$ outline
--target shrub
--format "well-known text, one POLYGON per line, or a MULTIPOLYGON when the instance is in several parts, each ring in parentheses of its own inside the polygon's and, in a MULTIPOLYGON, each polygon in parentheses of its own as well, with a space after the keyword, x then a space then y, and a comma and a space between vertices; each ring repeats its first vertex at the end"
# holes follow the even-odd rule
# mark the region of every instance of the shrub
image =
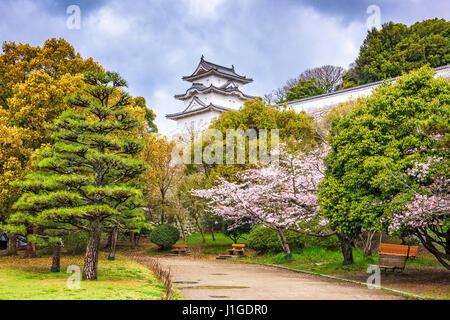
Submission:
POLYGON ((236 222, 229 220, 223 222, 223 233, 224 233, 226 237, 230 238, 234 243, 237 243, 240 238, 245 234, 249 233, 251 229, 251 225, 247 223, 245 224, 239 225, 239 226, 232 229, 228 228, 236 222))
POLYGON ((148 238, 151 232, 150 230, 146 228, 142 228, 140 232, 140 237, 147 238, 148 238))
POLYGON ((82 231, 69 235, 63 236, 62 238, 64 246, 64 247, 69 254, 74 255, 78 255, 83 253, 86 252, 87 245, 88 239, 88 235, 86 232, 82 231))
POLYGON ((152 242, 156 244, 162 249, 168 249, 172 247, 178 240, 180 235, 178 229, 173 226, 169 225, 160 225, 153 230, 150 237, 152 242))
POLYGON ((333 236, 325 237, 304 236, 302 238, 305 245, 306 246, 323 247, 329 249, 336 249, 340 248, 340 242, 337 236, 335 235, 331 235, 333 236))
MULTIPOLYGON (((277 235, 276 231, 265 227, 261 225, 253 227, 250 232, 248 238, 248 244, 249 248, 263 252, 281 252, 283 251, 277 235)), ((291 251, 297 249, 304 247, 303 236, 297 233, 291 231, 286 233, 286 238, 291 250, 291 251)))

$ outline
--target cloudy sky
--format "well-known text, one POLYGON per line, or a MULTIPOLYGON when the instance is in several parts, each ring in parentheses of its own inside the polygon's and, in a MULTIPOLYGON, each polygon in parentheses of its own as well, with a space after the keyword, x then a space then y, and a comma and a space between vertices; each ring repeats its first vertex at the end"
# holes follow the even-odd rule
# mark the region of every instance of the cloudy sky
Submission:
POLYGON ((181 80, 182 76, 192 74, 203 53, 207 60, 228 66, 235 65, 237 72, 253 78, 254 82, 247 86, 246 94, 262 95, 280 86, 288 79, 296 76, 307 68, 328 64, 339 65, 346 68, 356 57, 360 46, 367 32, 368 7, 376 4, 380 9, 381 23, 391 21, 409 24, 429 18, 450 18, 450 0, 444 0, 267 0, 35 0, 0 0, 0 40, 42 45, 47 38, 62 37, 69 41, 83 57, 92 57, 108 70, 117 71, 128 81, 130 93, 135 96, 143 96, 157 115, 157 124, 161 133, 168 134, 175 129, 175 123, 165 118, 165 114, 181 111, 181 102, 174 99, 173 95, 184 92, 190 85, 181 80), (81 12, 80 29, 70 29, 66 26, 69 15, 66 9, 71 5, 78 5, 81 12))

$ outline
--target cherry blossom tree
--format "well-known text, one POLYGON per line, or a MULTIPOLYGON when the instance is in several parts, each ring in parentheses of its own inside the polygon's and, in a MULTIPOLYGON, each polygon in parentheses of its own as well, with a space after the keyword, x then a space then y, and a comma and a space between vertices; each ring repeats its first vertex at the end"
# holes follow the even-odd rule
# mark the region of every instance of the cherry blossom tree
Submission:
POLYGON ((450 197, 449 193, 450 183, 448 176, 448 161, 442 157, 430 156, 427 161, 421 162, 415 162, 413 168, 406 171, 404 179, 413 179, 419 184, 419 188, 414 188, 409 185, 405 184, 405 188, 409 189, 412 194, 412 198, 403 209, 393 215, 391 221, 389 228, 390 232, 396 232, 400 230, 407 230, 418 238, 426 249, 432 253, 441 264, 450 270, 450 197))
MULTIPOLYGON (((325 227, 328 222, 320 217, 316 194, 318 189, 318 185, 324 175, 324 165, 322 159, 326 152, 326 148, 320 148, 310 152, 288 152, 286 147, 282 145, 278 164, 266 167, 262 166, 254 169, 249 169, 237 174, 238 182, 229 182, 222 178, 217 185, 207 190, 191 190, 192 194, 198 197, 209 199, 209 206, 211 211, 227 220, 237 221, 229 228, 233 228, 244 223, 261 224, 276 231, 281 245, 288 257, 291 253, 286 237, 286 231, 291 230, 307 234, 313 231, 317 226, 325 227)), ((327 236, 331 234, 320 234, 316 236, 327 236)))

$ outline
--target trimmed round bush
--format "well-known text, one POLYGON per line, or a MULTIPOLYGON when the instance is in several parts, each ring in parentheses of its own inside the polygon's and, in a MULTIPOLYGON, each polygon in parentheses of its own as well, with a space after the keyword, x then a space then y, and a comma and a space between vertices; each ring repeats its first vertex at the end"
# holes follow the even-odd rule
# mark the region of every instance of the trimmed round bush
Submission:
MULTIPOLYGON (((87 232, 81 231, 82 232, 78 232, 71 235, 67 235, 62 237, 64 247, 69 254, 74 255, 78 255, 86 252, 87 245, 88 241, 88 236, 87 232)), ((53 251, 51 247, 50 246, 51 251, 53 251)))
MULTIPOLYGON (((257 225, 252 228, 249 234, 248 239, 248 245, 251 249, 263 252, 281 252, 283 251, 277 235, 276 231, 261 225, 257 225)), ((299 234, 294 232, 286 232, 286 238, 288 243, 291 250, 302 248, 304 247, 303 237, 299 234)))
POLYGON ((161 225, 157 227, 151 232, 151 237, 150 235, 151 242, 157 244, 160 248, 161 249, 170 249, 178 240, 180 235, 178 229, 173 226, 169 225, 165 224, 167 225, 161 225))

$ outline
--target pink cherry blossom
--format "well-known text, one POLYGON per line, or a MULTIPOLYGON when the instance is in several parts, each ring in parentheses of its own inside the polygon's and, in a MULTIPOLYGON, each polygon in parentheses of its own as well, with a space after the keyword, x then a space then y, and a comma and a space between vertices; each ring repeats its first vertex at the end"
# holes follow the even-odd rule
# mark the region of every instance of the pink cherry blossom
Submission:
POLYGON ((220 179, 217 185, 207 190, 191 190, 192 194, 196 196, 209 199, 209 206, 211 211, 227 220, 233 220, 237 222, 229 228, 233 228, 242 223, 262 224, 277 231, 282 238, 287 229, 298 229, 302 224, 315 221, 326 227, 327 221, 320 217, 317 196, 318 186, 324 175, 325 167, 322 160, 327 150, 323 148, 306 153, 287 153, 286 146, 281 146, 279 165, 245 170, 237 175, 239 182, 229 182, 224 179, 220 179))

